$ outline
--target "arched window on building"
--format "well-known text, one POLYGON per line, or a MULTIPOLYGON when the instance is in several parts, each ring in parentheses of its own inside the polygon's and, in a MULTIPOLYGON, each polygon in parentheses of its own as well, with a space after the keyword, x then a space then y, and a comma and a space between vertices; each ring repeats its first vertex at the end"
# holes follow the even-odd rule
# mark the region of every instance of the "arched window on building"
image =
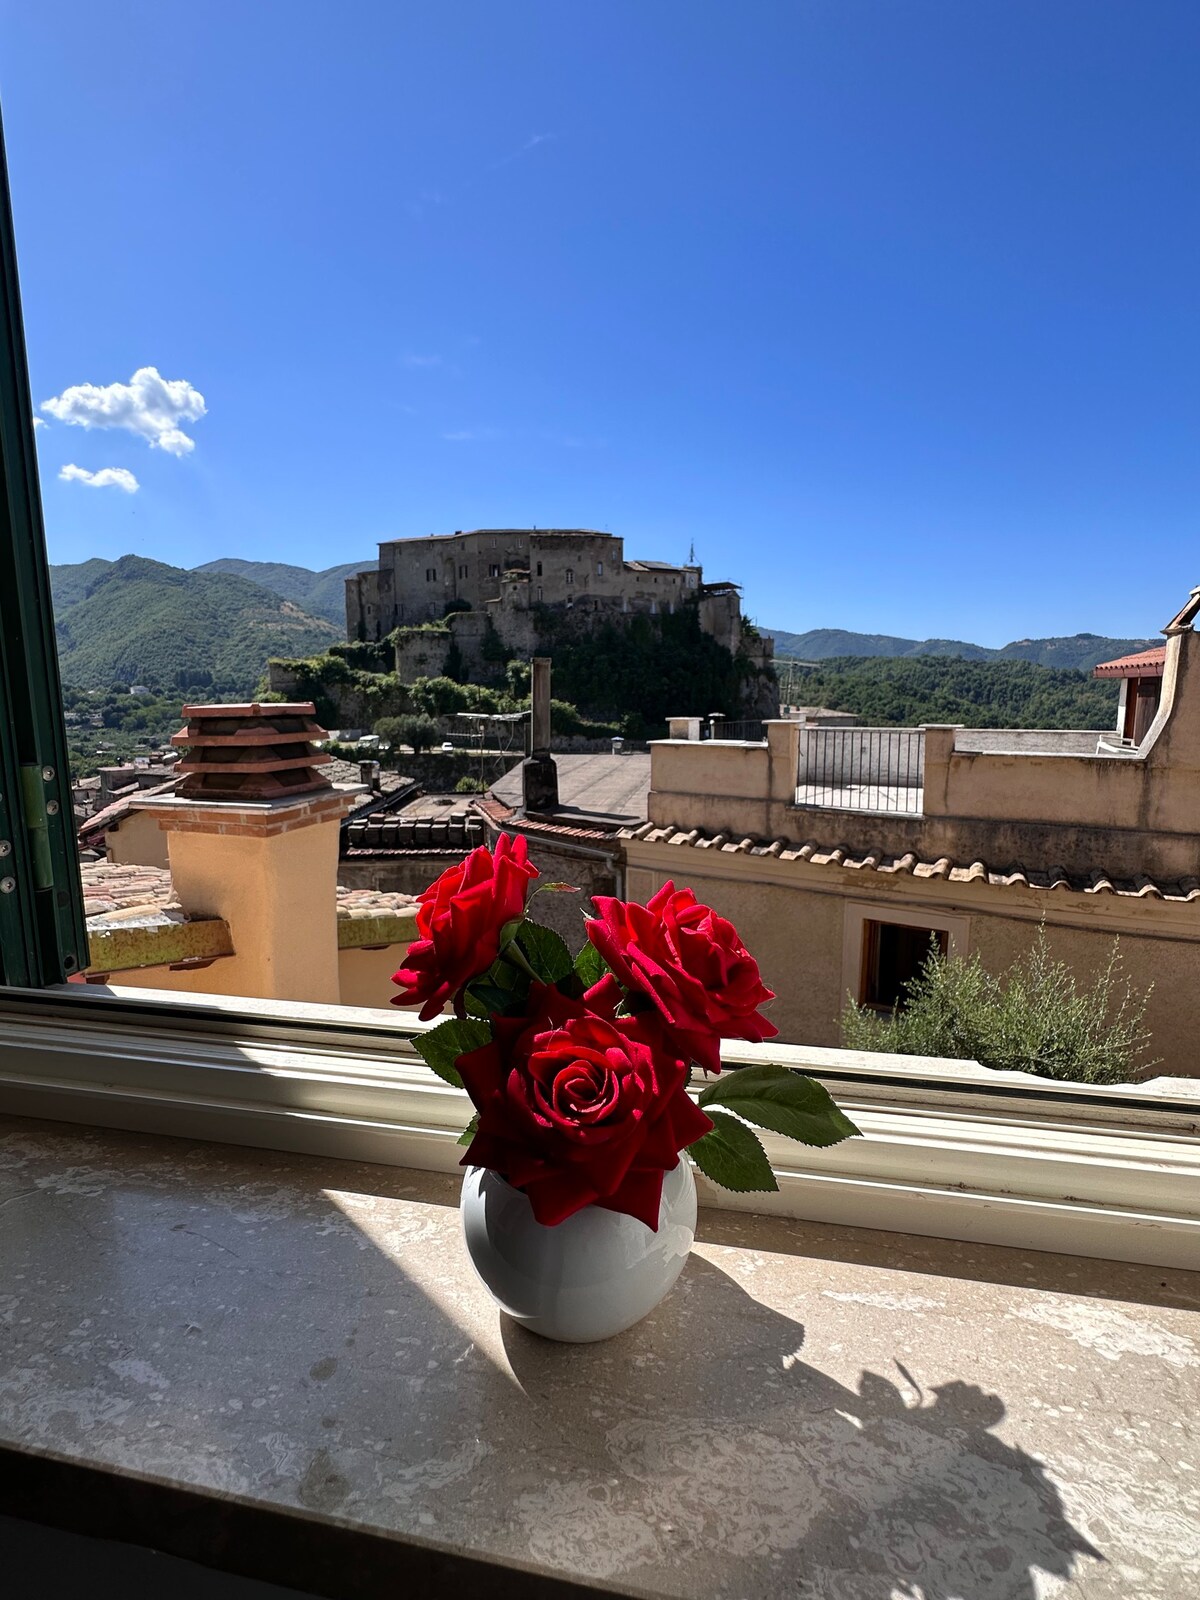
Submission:
POLYGON ((603 560, 597 562, 597 576, 603 576, 604 567, 603 560))

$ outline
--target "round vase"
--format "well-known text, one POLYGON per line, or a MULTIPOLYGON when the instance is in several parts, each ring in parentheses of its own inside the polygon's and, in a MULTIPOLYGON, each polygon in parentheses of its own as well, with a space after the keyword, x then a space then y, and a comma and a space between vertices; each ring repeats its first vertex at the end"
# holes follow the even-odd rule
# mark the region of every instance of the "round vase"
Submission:
POLYGON ((664 1175, 657 1233, 634 1217, 591 1204, 553 1227, 536 1222, 528 1197, 489 1169, 469 1167, 463 1182, 461 1212, 464 1240, 475 1269, 502 1309, 521 1325, 545 1337, 566 1342, 594 1342, 621 1333, 646 1316, 670 1290, 684 1266, 693 1241, 697 1214, 696 1190, 690 1164, 682 1155, 677 1167, 664 1175))

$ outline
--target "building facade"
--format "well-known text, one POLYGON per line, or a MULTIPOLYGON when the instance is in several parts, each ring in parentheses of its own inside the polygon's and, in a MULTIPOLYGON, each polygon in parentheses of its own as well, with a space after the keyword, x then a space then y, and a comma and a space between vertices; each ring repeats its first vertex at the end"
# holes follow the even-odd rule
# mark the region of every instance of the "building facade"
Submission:
POLYGON ((1200 976, 1200 640, 1191 626, 1200 609, 1200 588, 1167 628, 1159 678, 1139 659, 1126 669, 1155 680, 1139 701, 1154 706, 1148 723, 1122 720, 1115 731, 820 728, 789 721, 769 722, 762 743, 698 741, 687 718, 672 726, 673 738, 653 745, 648 822, 625 833, 627 889, 641 901, 670 879, 687 886, 745 931, 778 998, 771 1009, 784 1041, 836 1046, 846 1000, 888 1011, 935 941, 952 955, 978 953, 987 969, 1000 973, 1023 953, 1044 923, 1052 952, 1084 981, 1104 966, 1117 936, 1124 970, 1136 993, 1150 993, 1145 1016, 1158 1073, 1200 1077, 1193 996, 1200 976))
POLYGON ((625 559, 621 537, 591 530, 483 529, 446 535, 394 540, 380 543, 378 568, 346 579, 347 634, 350 639, 378 640, 397 627, 441 619, 453 601, 477 610, 525 609, 538 604, 654 614, 672 610, 685 598, 698 598, 703 583, 700 566, 625 559))

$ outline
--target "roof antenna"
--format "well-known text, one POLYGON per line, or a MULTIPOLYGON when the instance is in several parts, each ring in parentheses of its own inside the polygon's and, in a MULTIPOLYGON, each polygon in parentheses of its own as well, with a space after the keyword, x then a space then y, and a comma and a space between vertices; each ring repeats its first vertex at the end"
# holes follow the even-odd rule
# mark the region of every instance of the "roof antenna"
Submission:
POLYGON ((694 538, 689 545, 689 553, 688 564, 695 566, 695 557, 694 538))

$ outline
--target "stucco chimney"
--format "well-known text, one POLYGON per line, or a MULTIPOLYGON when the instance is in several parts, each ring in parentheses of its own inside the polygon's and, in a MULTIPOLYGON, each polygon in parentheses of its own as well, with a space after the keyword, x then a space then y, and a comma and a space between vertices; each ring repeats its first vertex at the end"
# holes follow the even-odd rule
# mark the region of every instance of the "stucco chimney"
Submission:
POLYGON ((171 740, 188 751, 177 768, 184 776, 175 795, 148 797, 144 803, 165 833, 173 885, 185 914, 219 918, 228 923, 244 993, 259 997, 339 1003, 336 889, 340 822, 363 792, 363 785, 334 787, 318 768, 329 760, 313 744, 323 736, 312 703, 185 706, 186 727, 171 740))
POLYGON ((559 804, 557 769, 551 751, 551 659, 533 658, 531 674, 531 731, 530 754, 522 765, 522 786, 524 807, 527 812, 555 812, 559 804))

